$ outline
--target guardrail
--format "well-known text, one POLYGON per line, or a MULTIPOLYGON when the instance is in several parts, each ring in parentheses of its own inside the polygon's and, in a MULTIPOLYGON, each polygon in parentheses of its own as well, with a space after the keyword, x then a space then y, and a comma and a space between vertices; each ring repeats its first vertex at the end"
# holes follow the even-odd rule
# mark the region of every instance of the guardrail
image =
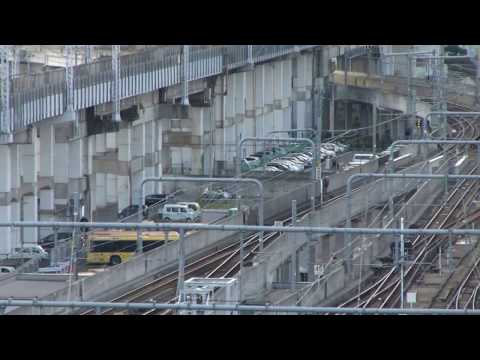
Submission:
MULTIPOLYGON (((48 118, 62 115, 66 111, 67 89, 65 70, 61 69, 34 75, 25 75, 14 77, 11 82, 10 117, 12 123, 10 129, 5 124, 2 130, 8 133, 48 118)), ((134 54, 120 56, 120 98, 126 98, 150 92, 158 89, 180 84, 182 70, 181 57, 181 48, 177 46, 149 49, 134 54)), ((111 102, 111 89, 113 78, 111 58, 104 58, 92 63, 75 66, 73 72, 74 100, 73 109, 78 110, 104 103, 111 102)), ((200 79, 220 74, 225 70, 232 70, 249 64, 249 45, 236 45, 206 48, 192 47, 189 58, 189 81, 200 79)), ((320 45, 253 45, 251 48, 253 64, 299 51, 311 49, 320 45)), ((3 124, 5 109, 0 109, 0 124, 3 124)))

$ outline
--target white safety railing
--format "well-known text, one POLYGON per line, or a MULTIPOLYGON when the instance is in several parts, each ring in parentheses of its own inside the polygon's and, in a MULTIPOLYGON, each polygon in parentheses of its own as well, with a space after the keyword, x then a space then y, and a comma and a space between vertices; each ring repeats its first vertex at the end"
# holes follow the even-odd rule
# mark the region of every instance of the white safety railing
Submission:
MULTIPOLYGON (((23 75, 12 78, 11 85, 10 117, 12 123, 10 127, 3 125, 1 130, 9 132, 24 128, 32 124, 48 118, 62 115, 66 110, 66 83, 65 70, 61 69, 34 75, 23 75)), ((135 96, 181 83, 182 64, 181 47, 177 46, 148 49, 134 54, 121 56, 120 61, 120 98, 126 98, 135 96)), ((74 67, 74 83, 73 106, 75 110, 83 109, 112 101, 111 96, 111 86, 113 79, 111 58, 102 58, 93 63, 79 65, 74 67)), ((192 46, 189 58, 189 81, 196 80, 220 74, 225 70, 230 70, 247 65, 249 61, 249 45, 236 45, 204 48, 192 46)), ((283 56, 293 52, 311 49, 319 45, 255 45, 250 48, 252 55, 252 61, 256 63, 283 56)), ((4 117, 2 113, 6 109, 0 110, 0 119, 4 117)))

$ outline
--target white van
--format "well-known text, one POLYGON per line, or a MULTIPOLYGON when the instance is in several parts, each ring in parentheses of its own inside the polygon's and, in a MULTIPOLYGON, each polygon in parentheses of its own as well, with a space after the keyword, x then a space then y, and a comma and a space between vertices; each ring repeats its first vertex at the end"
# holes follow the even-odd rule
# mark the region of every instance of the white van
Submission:
POLYGON ((185 221, 187 222, 191 222, 199 220, 200 216, 199 211, 194 210, 186 204, 168 204, 163 207, 161 212, 161 216, 163 221, 181 222, 185 221))
POLYGON ((48 253, 40 246, 35 244, 24 244, 24 246, 15 248, 12 255, 11 254, 10 258, 29 258, 40 257, 46 259, 50 258, 49 257, 48 253))

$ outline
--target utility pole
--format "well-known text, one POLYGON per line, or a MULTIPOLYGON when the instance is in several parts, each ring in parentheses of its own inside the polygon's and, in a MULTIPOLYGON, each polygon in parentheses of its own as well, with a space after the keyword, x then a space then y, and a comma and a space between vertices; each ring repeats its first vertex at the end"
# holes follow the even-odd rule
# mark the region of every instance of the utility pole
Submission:
POLYGON ((113 121, 118 123, 121 122, 121 117, 120 113, 121 107, 120 81, 121 80, 120 75, 120 45, 112 45, 112 66, 113 78, 111 91, 112 97, 113 111, 112 118, 113 116, 113 121))
MULTIPOLYGON (((290 288, 291 290, 295 290, 296 288, 297 274, 297 262, 296 255, 297 257, 296 246, 296 241, 294 241, 294 248, 291 255, 291 262, 290 283, 290 288)), ((296 200, 292 200, 292 226, 296 226, 297 216, 297 205, 296 200)))
POLYGON ((480 106, 480 50, 478 49, 476 49, 476 58, 475 56, 476 62, 476 68, 475 87, 475 102, 476 106, 480 106))
MULTIPOLYGON (((404 245, 404 236, 403 232, 400 236, 400 295, 401 309, 405 308, 404 307, 404 257, 405 255, 404 250, 405 252, 404 245)), ((400 220, 400 227, 402 231, 404 228, 404 219, 403 216, 400 220)))
POLYGON ((88 64, 92 62, 93 61, 94 49, 95 45, 84 45, 84 63, 88 64))
MULTIPOLYGON (((72 121, 76 122, 76 114, 74 110, 74 58, 74 49, 75 45, 66 45, 64 49, 65 63, 65 69, 67 92, 66 111, 65 116, 67 121, 72 121)), ((75 125, 75 131, 78 129, 75 125)), ((75 136, 78 134, 76 132, 75 136)))
POLYGON ((0 46, 0 108, 2 111, 0 114, 4 117, 0 121, 0 134, 10 134, 12 131, 12 127, 10 115, 10 90, 11 86, 10 65, 10 49, 5 46, 0 46))
POLYGON ((190 46, 188 45, 184 45, 183 47, 182 60, 183 69, 182 74, 182 87, 183 91, 182 96, 182 104, 185 105, 189 105, 189 54, 190 46))
MULTIPOLYGON (((75 227, 72 234, 73 248, 72 261, 74 268, 74 277, 75 281, 78 280, 78 275, 79 257, 78 253, 79 251, 78 242, 79 244, 78 237, 79 230, 75 227)), ((80 193, 76 192, 73 195, 73 222, 78 222, 79 218, 80 208, 80 193)))

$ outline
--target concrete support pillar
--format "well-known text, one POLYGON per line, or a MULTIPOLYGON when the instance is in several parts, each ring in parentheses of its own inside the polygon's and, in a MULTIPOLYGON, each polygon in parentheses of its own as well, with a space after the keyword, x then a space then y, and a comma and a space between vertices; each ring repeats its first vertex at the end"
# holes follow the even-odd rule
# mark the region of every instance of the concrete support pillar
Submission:
POLYGON ((378 116, 376 103, 374 102, 372 105, 372 153, 375 154, 377 153, 377 118, 378 116))
POLYGON ((39 177, 54 177, 54 165, 55 157, 54 159, 55 137, 55 127, 49 124, 48 125, 39 127, 40 137, 41 141, 40 152, 40 162, 39 177))
MULTIPOLYGON (((26 221, 38 221, 38 171, 40 163, 40 141, 38 137, 38 130, 36 126, 31 129, 31 144, 21 144, 21 173, 23 177, 23 182, 22 186, 24 193, 22 204, 23 206, 23 215, 22 219, 26 221)), ((24 243, 38 243, 38 228, 25 228, 23 231, 23 239, 24 243)))
POLYGON ((334 135, 335 127, 335 93, 336 87, 332 82, 331 87, 331 94, 329 102, 329 129, 332 137, 334 135))
POLYGON ((84 156, 85 138, 78 137, 69 141, 68 146, 68 158, 69 160, 68 165, 69 187, 69 195, 77 192, 82 193, 83 189, 81 184, 81 180, 86 172, 86 167, 84 163, 84 156))
MULTIPOLYGON (((145 146, 144 165, 144 171, 145 177, 153 177, 155 174, 155 125, 154 121, 146 121, 144 125, 144 142, 145 146)), ((146 184, 146 189, 148 188, 149 193, 154 193, 155 189, 155 184, 146 184)))
POLYGON ((264 65, 264 96, 263 119, 263 123, 264 123, 262 136, 266 136, 269 132, 274 130, 274 115, 273 111, 274 97, 274 79, 273 81, 274 73, 274 67, 273 63, 268 63, 264 65))
MULTIPOLYGON (((156 141, 157 163, 155 167, 156 171, 155 176, 160 178, 163 174, 162 163, 162 157, 161 157, 163 146, 163 129, 162 122, 160 121, 155 120, 156 126, 156 136, 157 134, 156 141)), ((158 193, 163 193, 162 184, 156 181, 155 186, 155 192, 158 193)))
MULTIPOLYGON (((12 197, 11 206, 11 213, 10 213, 12 221, 21 221, 21 205, 20 207, 21 199, 21 195, 20 191, 21 185, 21 153, 19 144, 9 144, 10 152, 10 164, 11 178, 10 176, 11 184, 12 197)), ((21 239, 21 232, 19 228, 10 229, 11 242, 12 248, 16 246, 20 245, 21 239)))
MULTIPOLYGON (((12 221, 11 188, 11 154, 9 145, 0 145, 0 164, 2 164, 2 168, 3 176, 0 176, 0 221, 12 221)), ((12 229, 4 227, 5 228, 0 228, 0 254, 7 254, 11 252, 12 248, 12 229)))
POLYGON ((122 171, 122 175, 117 176, 118 205, 118 209, 119 211, 131 204, 132 200, 131 198, 130 179, 130 162, 132 158, 132 128, 130 124, 120 128, 117 136, 118 142, 118 158, 122 171))
POLYGON ((279 61, 274 63, 273 76, 273 130, 277 131, 284 130, 285 126, 283 116, 283 103, 284 85, 283 87, 284 80, 283 76, 284 70, 283 72, 284 61, 279 61))
MULTIPOLYGON (((29 195, 24 195, 22 203, 23 207, 22 215, 24 221, 39 221, 37 216, 38 212, 37 199, 38 199, 36 195, 30 193, 29 195)), ((23 228, 23 236, 22 236, 24 244, 34 244, 38 242, 38 230, 35 228, 23 228)))
POLYGON ((288 58, 283 61, 282 72, 283 83, 282 85, 283 89, 282 94, 283 125, 283 130, 285 130, 293 128, 292 102, 291 100, 292 94, 292 58, 288 58))
MULTIPOLYGON (((54 189, 40 189, 39 192, 40 203, 39 212, 39 221, 55 221, 55 214, 54 189)), ((52 229, 48 228, 39 228, 39 237, 40 239, 52 233, 52 229)))
POLYGON ((115 174, 107 173, 105 177, 106 183, 106 202, 108 205, 117 203, 118 196, 117 187, 117 177, 115 174))
POLYGON ((252 71, 246 72, 245 97, 245 116, 244 121, 245 137, 255 137, 255 103, 256 89, 255 84, 256 68, 253 68, 252 71))
POLYGON ((71 126, 65 125, 61 125, 55 126, 54 157, 54 175, 55 205, 64 209, 67 204, 68 196, 69 170, 69 146, 68 142, 71 135, 71 126))
POLYGON ((106 190, 107 177, 105 173, 101 173, 97 172, 95 175, 95 184, 96 182, 95 191, 95 207, 97 210, 103 208, 107 205, 107 188, 106 190))
POLYGON ((106 145, 107 147, 106 138, 106 133, 95 134, 95 150, 97 154, 102 154, 106 152, 106 145))
MULTIPOLYGON (((260 65, 256 67, 255 82, 255 119, 255 127, 256 137, 262 137, 266 135, 264 125, 264 115, 265 107, 264 109, 265 99, 265 65, 260 65)), ((255 144, 254 149, 258 151, 263 148, 261 143, 255 144)))
MULTIPOLYGON (((207 108, 199 107, 191 107, 190 113, 192 118, 192 135, 196 138, 200 140, 198 144, 192 144, 191 150, 192 158, 191 157, 192 174, 197 175, 204 175, 204 163, 203 159, 204 155, 204 119, 206 115, 207 111, 204 110, 207 108)), ((236 127, 240 127, 240 124, 236 124, 236 127)))

